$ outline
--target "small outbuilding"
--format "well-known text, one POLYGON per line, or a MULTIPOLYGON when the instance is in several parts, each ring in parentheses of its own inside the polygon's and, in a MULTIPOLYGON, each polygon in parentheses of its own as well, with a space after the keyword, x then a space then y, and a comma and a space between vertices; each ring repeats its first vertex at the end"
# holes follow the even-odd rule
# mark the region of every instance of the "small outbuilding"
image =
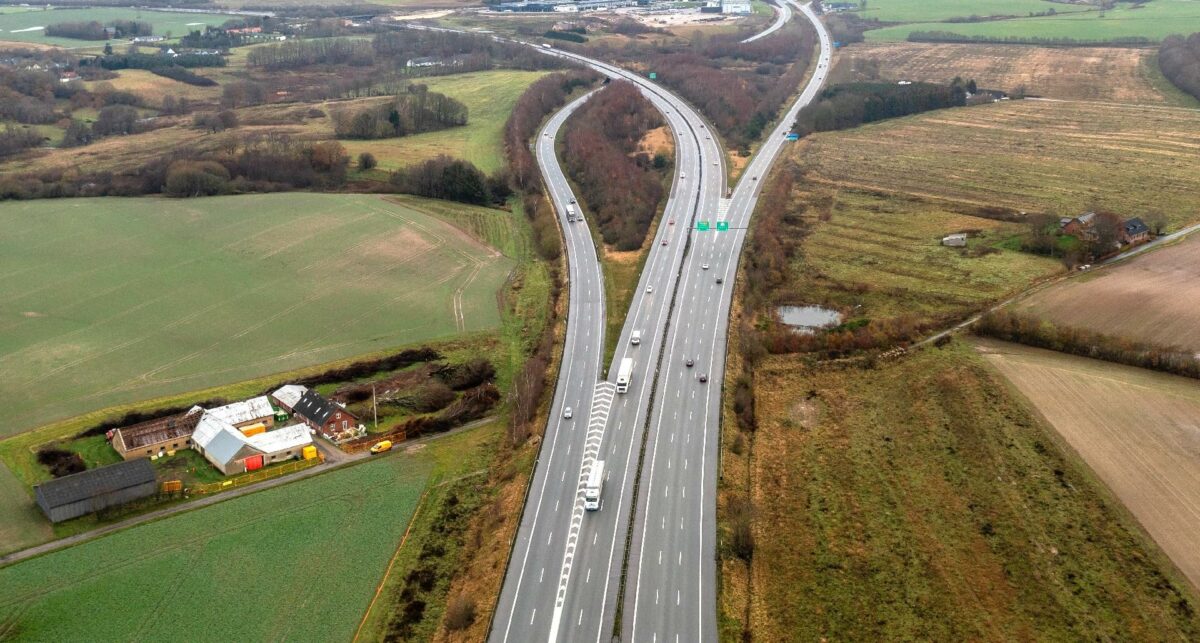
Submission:
POLYGON ((36 501, 51 522, 57 523, 153 495, 157 488, 156 476, 150 461, 144 458, 130 460, 54 479, 34 487, 36 501))
POLYGON ((301 385, 289 384, 281 387, 270 395, 271 399, 281 408, 291 414, 294 408, 308 388, 301 385))
POLYGON ((955 234, 948 235, 941 240, 942 245, 950 247, 966 247, 968 237, 966 233, 957 233, 955 234))

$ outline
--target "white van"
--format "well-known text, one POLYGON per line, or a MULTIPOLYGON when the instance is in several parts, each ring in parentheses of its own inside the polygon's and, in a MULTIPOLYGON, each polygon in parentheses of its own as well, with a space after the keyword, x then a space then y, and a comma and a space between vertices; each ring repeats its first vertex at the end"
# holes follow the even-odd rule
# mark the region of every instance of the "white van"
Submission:
POLYGON ((631 334, 630 343, 633 345, 639 345, 641 341, 641 334, 640 330, 634 330, 631 334))

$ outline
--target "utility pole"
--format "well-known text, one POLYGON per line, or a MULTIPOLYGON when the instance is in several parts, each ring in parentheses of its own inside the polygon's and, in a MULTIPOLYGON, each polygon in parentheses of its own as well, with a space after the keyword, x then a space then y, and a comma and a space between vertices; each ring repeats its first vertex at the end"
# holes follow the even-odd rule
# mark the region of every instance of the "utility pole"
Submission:
POLYGON ((373 406, 374 424, 374 428, 377 432, 378 426, 377 412, 376 393, 376 388, 374 382, 372 385, 372 400, 373 406))

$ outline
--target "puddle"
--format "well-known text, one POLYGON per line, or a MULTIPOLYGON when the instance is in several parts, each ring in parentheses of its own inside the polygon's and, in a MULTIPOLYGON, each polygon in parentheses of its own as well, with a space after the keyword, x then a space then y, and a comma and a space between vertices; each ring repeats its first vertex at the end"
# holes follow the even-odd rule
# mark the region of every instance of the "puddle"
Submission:
POLYGON ((799 332, 806 333, 811 333, 819 329, 837 325, 842 322, 841 314, 834 310, 814 305, 806 306, 779 306, 778 311, 782 322, 792 327, 799 332))

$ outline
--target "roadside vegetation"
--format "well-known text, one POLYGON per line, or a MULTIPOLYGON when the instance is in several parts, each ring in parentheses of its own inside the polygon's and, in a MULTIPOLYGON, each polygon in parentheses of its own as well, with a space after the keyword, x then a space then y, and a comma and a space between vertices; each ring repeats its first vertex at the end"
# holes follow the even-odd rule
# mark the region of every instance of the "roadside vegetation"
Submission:
POLYGON ((756 368, 756 431, 739 453, 728 440, 723 455, 723 493, 721 625, 726 639, 740 638, 745 628, 757 639, 970 639, 1000 636, 1038 639, 1127 638, 1190 639, 1200 635, 1196 596, 1079 461, 1061 451, 1051 430, 966 346, 956 341, 864 368, 834 364, 811 366, 795 356, 768 357, 756 368))

